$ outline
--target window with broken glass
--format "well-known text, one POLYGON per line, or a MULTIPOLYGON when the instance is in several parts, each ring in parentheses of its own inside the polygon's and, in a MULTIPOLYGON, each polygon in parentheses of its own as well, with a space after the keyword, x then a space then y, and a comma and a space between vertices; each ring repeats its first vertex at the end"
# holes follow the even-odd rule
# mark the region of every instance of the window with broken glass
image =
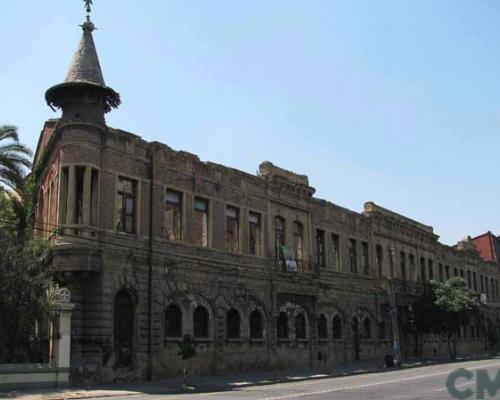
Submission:
POLYGON ((124 177, 120 177, 118 181, 118 187, 116 199, 117 219, 117 230, 120 232, 131 233, 135 233, 136 196, 136 181, 124 177))
POLYGON ((259 213, 250 212, 249 215, 249 254, 261 256, 261 247, 262 249, 261 240, 261 217, 259 213))
POLYGON ((228 206, 226 208, 226 249, 231 252, 239 253, 239 211, 236 207, 228 206))
POLYGON ((195 198, 194 211, 194 231, 193 240, 194 244, 200 246, 204 247, 208 247, 209 241, 209 204, 208 200, 200 198, 195 198))
POLYGON ((167 189, 165 196, 164 230, 165 238, 169 240, 178 241, 182 240, 182 193, 177 191, 167 189))

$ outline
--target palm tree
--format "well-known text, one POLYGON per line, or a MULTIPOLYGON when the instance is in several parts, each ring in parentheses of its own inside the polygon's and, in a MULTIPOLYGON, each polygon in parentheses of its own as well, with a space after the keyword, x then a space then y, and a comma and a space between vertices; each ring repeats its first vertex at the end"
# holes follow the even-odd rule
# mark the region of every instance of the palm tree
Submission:
POLYGON ((22 243, 24 239, 28 215, 30 211, 28 202, 30 185, 27 184, 26 175, 26 171, 31 168, 32 164, 30 160, 32 153, 29 148, 20 143, 16 127, 5 125, 0 127, 0 191, 7 191, 17 219, 17 231, 18 241, 22 243))
POLYGON ((26 169, 30 169, 32 165, 30 159, 32 155, 31 150, 19 142, 17 127, 5 125, 0 127, 0 190, 5 190, 5 186, 16 192, 23 187, 23 182, 26 175, 26 169))

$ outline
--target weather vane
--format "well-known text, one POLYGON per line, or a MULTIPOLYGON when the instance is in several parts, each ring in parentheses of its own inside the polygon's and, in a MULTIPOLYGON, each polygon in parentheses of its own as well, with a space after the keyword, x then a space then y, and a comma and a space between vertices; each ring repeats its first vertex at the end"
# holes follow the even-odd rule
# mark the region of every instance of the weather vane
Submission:
POLYGON ((88 19, 92 10, 91 7, 93 4, 93 0, 82 0, 85 2, 85 7, 88 15, 87 16, 88 19))

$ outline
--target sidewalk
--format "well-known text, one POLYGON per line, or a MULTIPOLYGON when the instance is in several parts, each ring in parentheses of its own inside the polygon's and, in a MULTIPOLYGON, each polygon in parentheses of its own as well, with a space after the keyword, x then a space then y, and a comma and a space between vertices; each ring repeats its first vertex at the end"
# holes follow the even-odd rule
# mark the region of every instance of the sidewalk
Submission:
MULTIPOLYGON (((188 378, 189 388, 183 388, 182 379, 177 378, 151 382, 145 382, 127 385, 122 384, 104 385, 100 387, 85 389, 70 388, 66 389, 46 389, 0 392, 0 399, 39 400, 57 400, 117 397, 146 394, 172 394, 214 392, 227 391, 242 387, 308 380, 360 374, 381 372, 386 371, 379 362, 359 362, 352 364, 339 366, 327 372, 319 370, 289 371, 271 371, 219 376, 201 376, 188 378)), ((447 359, 421 360, 407 360, 399 369, 406 369, 439 364, 449 362, 456 362, 474 360, 483 358, 463 358, 452 361, 447 359)))

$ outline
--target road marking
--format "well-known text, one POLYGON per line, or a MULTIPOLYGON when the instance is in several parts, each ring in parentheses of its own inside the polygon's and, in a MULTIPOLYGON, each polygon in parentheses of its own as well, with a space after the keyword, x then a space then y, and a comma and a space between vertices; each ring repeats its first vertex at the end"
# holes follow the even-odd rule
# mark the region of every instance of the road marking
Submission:
MULTIPOLYGON (((471 364, 475 364, 481 361, 471 361, 462 363, 448 364, 444 364, 428 366, 423 366, 423 368, 428 367, 435 369, 441 367, 448 367, 447 371, 443 371, 430 374, 425 374, 403 378, 398 378, 377 382, 360 385, 352 385, 316 391, 258 398, 261 400, 280 400, 311 396, 348 390, 359 389, 393 383, 410 381, 415 380, 438 376, 447 375, 454 370, 458 368, 463 368, 471 364)), ((285 386, 289 388, 306 385, 316 384, 331 379, 353 378, 363 376, 361 375, 342 376, 338 376, 330 378, 301 382, 293 382, 273 384, 262 386, 256 386, 249 388, 239 388, 238 393, 243 395, 251 392, 255 392, 264 388, 269 389, 277 388, 285 386)), ((193 395, 197 397, 205 397, 225 395, 230 395, 232 391, 219 391, 221 392, 201 393, 193 395)), ((500 366, 498 359, 496 363, 484 364, 468 367, 467 369, 472 370, 500 366)), ((412 369, 409 370, 395 371, 388 373, 394 376, 402 373, 411 373, 412 369)), ((387 374, 387 372, 382 372, 378 374, 366 374, 370 377, 381 374, 387 374)), ((160 400, 173 400, 173 397, 166 397, 160 400)), ((181 394, 178 398, 186 398, 187 394, 181 394)))
MULTIPOLYGON (((289 399, 323 394, 336 392, 356 389, 360 389, 369 387, 378 386, 386 384, 404 382, 438 376, 447 375, 451 372, 449 371, 445 372, 441 372, 432 374, 427 374, 404 378, 388 380, 379 382, 375 382, 361 385, 356 385, 346 386, 318 391, 303 393, 296 393, 288 395, 275 396, 263 398, 262 400, 274 400, 289 399)), ((467 368, 472 369, 488 368, 496 366, 500 366, 500 363, 496 363, 494 364, 490 364, 467 368)))

